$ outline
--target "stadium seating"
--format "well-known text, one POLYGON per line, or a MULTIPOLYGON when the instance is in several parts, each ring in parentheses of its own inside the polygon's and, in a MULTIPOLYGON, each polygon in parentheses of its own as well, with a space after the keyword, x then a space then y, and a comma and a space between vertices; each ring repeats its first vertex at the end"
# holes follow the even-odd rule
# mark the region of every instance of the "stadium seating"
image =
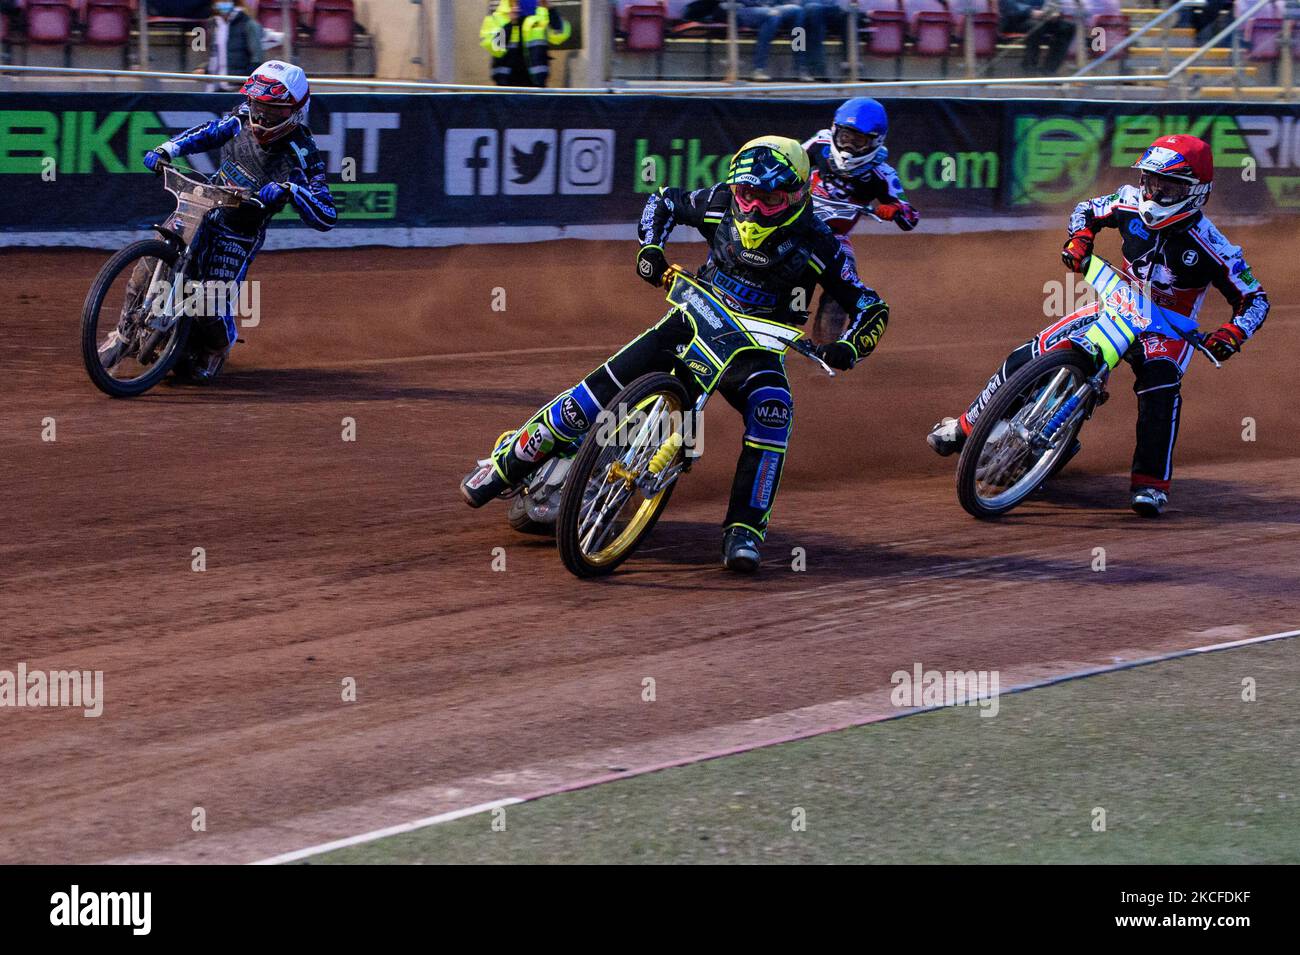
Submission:
POLYGON ((900 5, 900 0, 863 0, 861 6, 866 16, 866 50, 869 55, 881 57, 897 57, 902 55, 905 48, 906 26, 906 16, 900 5))
POLYGON ((665 40, 665 26, 667 18, 666 6, 658 0, 640 0, 627 6, 623 12, 623 27, 626 34, 626 47, 629 51, 646 52, 656 52, 663 49, 665 40))
POLYGON ((66 46, 71 43, 74 18, 74 9, 72 0, 23 0, 21 6, 24 16, 26 40, 28 44, 66 46))
POLYGON ((974 51, 976 56, 982 58, 994 55, 997 46, 999 19, 993 0, 954 0, 949 4, 953 20, 953 36, 959 44, 964 44, 967 13, 970 13, 974 51))
POLYGON ((942 0, 903 0, 903 7, 908 23, 908 31, 913 40, 913 54, 920 56, 947 56, 950 52, 953 24, 951 15, 942 0))
POLYGON ((83 27, 81 41, 87 45, 106 47, 120 47, 125 50, 131 38, 132 26, 136 8, 134 0, 84 0, 80 17, 83 27))
POLYGON ((350 49, 353 43, 355 20, 355 12, 353 0, 315 0, 309 11, 308 25, 311 31, 311 44, 317 48, 328 49, 350 49))

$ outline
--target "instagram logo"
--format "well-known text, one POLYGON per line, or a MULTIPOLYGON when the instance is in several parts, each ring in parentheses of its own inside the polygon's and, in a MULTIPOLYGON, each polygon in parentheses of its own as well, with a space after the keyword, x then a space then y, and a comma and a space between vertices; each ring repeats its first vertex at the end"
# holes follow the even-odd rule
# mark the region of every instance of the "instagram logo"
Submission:
POLYGON ((612 192, 614 157, 614 131, 605 129, 570 129, 562 131, 560 155, 560 194, 607 194, 612 192))

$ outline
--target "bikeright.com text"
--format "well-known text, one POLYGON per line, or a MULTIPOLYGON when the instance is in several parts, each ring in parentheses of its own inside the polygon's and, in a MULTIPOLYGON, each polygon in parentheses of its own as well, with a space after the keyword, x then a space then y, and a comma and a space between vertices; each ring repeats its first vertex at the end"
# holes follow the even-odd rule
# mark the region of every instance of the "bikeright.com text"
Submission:
POLYGON ((25 662, 19 662, 16 671, 0 670, 0 707, 69 707, 82 708, 84 718, 98 718, 103 713, 103 671, 29 670, 25 662))

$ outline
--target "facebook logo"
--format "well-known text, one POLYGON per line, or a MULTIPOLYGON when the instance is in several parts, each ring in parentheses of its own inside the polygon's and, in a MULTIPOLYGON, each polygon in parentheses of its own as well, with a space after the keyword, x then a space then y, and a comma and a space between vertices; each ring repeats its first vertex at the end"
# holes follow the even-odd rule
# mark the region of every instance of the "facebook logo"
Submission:
POLYGON ((445 140, 444 163, 446 195, 454 196, 492 196, 497 194, 499 186, 498 133, 496 129, 447 129, 445 140))

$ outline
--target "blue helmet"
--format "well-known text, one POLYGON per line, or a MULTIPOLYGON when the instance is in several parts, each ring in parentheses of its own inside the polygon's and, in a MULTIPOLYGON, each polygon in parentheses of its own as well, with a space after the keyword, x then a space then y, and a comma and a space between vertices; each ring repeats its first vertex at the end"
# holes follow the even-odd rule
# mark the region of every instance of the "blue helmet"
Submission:
POLYGON ((861 97, 851 99, 842 104, 835 114, 831 130, 830 152, 833 165, 842 173, 849 173, 865 168, 879 160, 888 128, 888 119, 884 107, 875 99, 861 97))

